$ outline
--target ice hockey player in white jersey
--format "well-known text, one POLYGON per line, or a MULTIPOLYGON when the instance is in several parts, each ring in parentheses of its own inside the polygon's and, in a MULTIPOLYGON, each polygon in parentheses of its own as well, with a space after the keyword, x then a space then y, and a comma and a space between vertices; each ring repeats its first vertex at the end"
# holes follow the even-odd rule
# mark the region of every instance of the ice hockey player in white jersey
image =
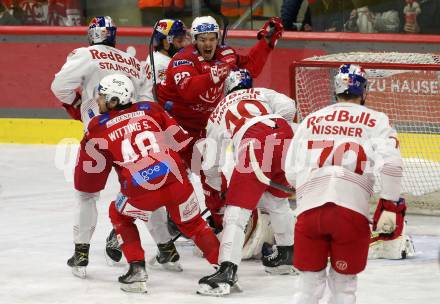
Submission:
POLYGON ((372 110, 364 106, 367 90, 367 81, 365 72, 359 65, 344 64, 339 69, 334 81, 337 102, 307 116, 301 123, 296 131, 287 153, 285 169, 287 179, 296 189, 297 211, 297 221, 295 227, 295 245, 294 266, 301 271, 294 299, 295 304, 318 303, 323 294, 327 283, 330 290, 330 303, 352 304, 356 302, 357 276, 366 266, 370 241, 369 210, 368 202, 372 193, 376 173, 380 174, 381 194, 373 222, 373 228, 377 233, 390 236, 401 234, 406 207, 404 199, 400 199, 400 192, 403 163, 399 151, 399 143, 396 132, 390 125, 389 119, 386 114, 372 110), (326 270, 329 257, 331 266, 328 275, 326 270))
POLYGON ((90 120, 95 116, 99 114, 97 103, 95 102, 96 94, 96 87, 104 76, 111 74, 118 73, 128 76, 133 82, 138 95, 136 100, 148 100, 145 71, 141 69, 141 63, 134 57, 121 50, 115 48, 117 27, 109 16, 93 18, 89 25, 88 36, 90 46, 78 48, 74 50, 68 55, 67 60, 61 69, 55 76, 51 88, 55 96, 61 101, 68 112, 75 119, 79 119, 83 122, 85 131, 90 120))
POLYGON ((156 24, 152 39, 153 39, 153 63, 149 54, 145 62, 142 62, 147 76, 147 91, 150 95, 150 100, 154 100, 153 95, 154 97, 155 91, 154 84, 158 85, 165 82, 166 71, 170 62, 172 57, 181 49, 189 45, 190 41, 184 24, 181 20, 173 19, 161 19, 156 24))
POLYGON ((293 137, 291 124, 295 114, 295 102, 286 96, 269 89, 259 88, 252 88, 252 80, 246 70, 232 71, 225 83, 227 96, 220 102, 209 118, 207 126, 207 136, 203 152, 203 167, 208 185, 218 191, 226 191, 222 233, 219 259, 220 267, 216 273, 202 278, 199 282, 198 293, 203 295, 218 296, 230 294, 232 287, 238 287, 237 270, 241 260, 245 235, 244 231, 253 210, 258 207, 266 210, 269 214, 276 241, 277 248, 272 255, 263 258, 263 264, 268 272, 277 273, 294 273, 292 264, 294 217, 287 198, 289 194, 270 187, 258 180, 249 164, 249 145, 253 145, 256 159, 271 178, 281 184, 288 185, 282 170, 283 149, 293 137), (223 168, 223 156, 228 145, 232 149, 233 159, 232 168, 223 168), (228 186, 222 185, 222 174, 226 171, 230 171, 228 186))
MULTIPOLYGON (((62 102, 63 106, 72 118, 83 121, 84 131, 93 117, 99 114, 98 105, 96 101, 98 84, 103 77, 111 74, 118 73, 128 76, 132 81, 137 95, 134 100, 148 100, 149 95, 147 91, 145 70, 141 68, 141 64, 135 57, 115 48, 117 28, 109 16, 93 18, 88 28, 88 37, 90 46, 76 49, 71 52, 61 70, 56 74, 51 86, 52 92, 62 102)), ((107 163, 101 158, 92 159, 85 151, 86 141, 84 138, 79 148, 77 164, 75 168, 74 179, 74 184, 76 191, 77 206, 75 211, 73 232, 75 247, 74 255, 67 261, 74 274, 82 278, 86 277, 86 267, 88 263, 88 254, 91 240, 97 221, 97 212, 96 203, 99 198, 100 191, 104 188, 112 165, 107 163)), ((164 229, 149 229, 154 239, 164 238, 161 233, 166 233, 166 225, 164 229)), ((159 218, 166 217, 165 210, 160 209, 155 216, 159 218)), ((122 255, 121 251, 115 251, 120 260, 122 255)), ((168 234, 165 238, 171 238, 168 234)))

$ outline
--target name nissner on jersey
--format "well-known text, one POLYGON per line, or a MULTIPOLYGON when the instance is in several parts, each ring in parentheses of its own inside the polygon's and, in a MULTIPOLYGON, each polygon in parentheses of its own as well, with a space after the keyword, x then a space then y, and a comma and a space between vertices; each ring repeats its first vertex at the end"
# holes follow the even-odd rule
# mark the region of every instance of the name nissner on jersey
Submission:
POLYGON ((312 134, 325 134, 323 135, 334 134, 343 135, 357 137, 362 137, 362 128, 351 126, 347 126, 337 125, 338 122, 342 123, 355 124, 362 124, 368 127, 374 127, 376 124, 376 119, 372 118, 371 117, 370 113, 363 112, 359 115, 351 115, 349 111, 343 110, 336 110, 330 114, 321 116, 317 116, 313 115, 308 118, 307 123, 307 128, 312 128, 312 134), (318 124, 323 121, 328 122, 333 122, 336 124, 330 125, 320 125, 318 124))
POLYGON ((90 52, 93 60, 107 60, 105 61, 99 62, 100 69, 104 69, 118 71, 122 71, 130 75, 139 79, 140 77, 140 65, 134 57, 125 57, 120 54, 110 51, 106 52, 98 51, 100 50, 91 49, 90 52), (114 61, 114 63, 107 61, 109 60, 114 61), (127 65, 132 67, 132 68, 125 66, 127 65), (119 63, 124 64, 124 65, 117 64, 119 63))

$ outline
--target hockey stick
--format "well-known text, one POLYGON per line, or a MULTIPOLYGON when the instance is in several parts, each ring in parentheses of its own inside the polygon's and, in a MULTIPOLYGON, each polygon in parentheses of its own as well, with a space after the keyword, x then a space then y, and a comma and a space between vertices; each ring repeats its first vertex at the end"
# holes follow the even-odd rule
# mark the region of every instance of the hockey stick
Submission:
POLYGON ((212 4, 210 0, 205 0, 204 2, 208 9, 217 14, 221 17, 223 24, 223 31, 221 41, 221 45, 225 45, 225 36, 226 38, 229 23, 229 19, 221 13, 221 9, 219 4, 217 7, 212 4))
MULTIPOLYGON (((174 237, 171 241, 174 242, 182 236, 183 234, 181 231, 179 234, 174 237)), ((209 210, 207 207, 201 214, 201 216, 205 215, 209 210)))
POLYGON ((152 90, 154 101, 158 102, 157 101, 157 90, 156 77, 155 70, 153 46, 154 35, 157 29, 159 22, 155 22, 157 23, 154 25, 152 34, 150 39, 149 46, 149 51, 150 65, 152 70, 153 84, 153 92, 152 90))
POLYGON ((225 16, 222 13, 221 16, 223 23, 223 30, 221 42, 221 45, 225 45, 225 36, 226 38, 229 23, 229 19, 225 16))
POLYGON ((256 158, 254 149, 253 142, 250 142, 249 147, 250 164, 258 180, 262 183, 269 186, 287 193, 295 193, 295 190, 281 184, 279 184, 269 179, 263 172, 256 158))

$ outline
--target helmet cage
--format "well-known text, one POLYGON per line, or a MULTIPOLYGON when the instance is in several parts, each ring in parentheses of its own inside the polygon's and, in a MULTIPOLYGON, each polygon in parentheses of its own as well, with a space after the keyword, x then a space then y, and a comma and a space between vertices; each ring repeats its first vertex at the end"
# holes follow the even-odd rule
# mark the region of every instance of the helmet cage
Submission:
POLYGON ((116 43, 116 34, 117 28, 110 16, 99 16, 94 18, 93 18, 89 25, 88 30, 88 40, 90 45, 102 44, 107 45, 114 46, 116 43))
POLYGON ((363 96, 366 91, 368 82, 367 80, 365 71, 358 65, 352 64, 345 64, 340 66, 337 74, 335 77, 335 94, 350 94, 356 96, 363 96))
POLYGON ((247 89, 252 88, 253 84, 253 81, 251 76, 249 72, 245 69, 241 69, 239 70, 235 70, 231 71, 225 81, 225 94, 228 94, 234 91, 242 89, 247 89))
POLYGON ((186 30, 185 26, 181 20, 167 19, 159 20, 155 27, 155 30, 153 36, 154 47, 157 49, 163 42, 164 39, 171 45, 173 45, 173 40, 175 37, 184 36, 186 35, 186 30))

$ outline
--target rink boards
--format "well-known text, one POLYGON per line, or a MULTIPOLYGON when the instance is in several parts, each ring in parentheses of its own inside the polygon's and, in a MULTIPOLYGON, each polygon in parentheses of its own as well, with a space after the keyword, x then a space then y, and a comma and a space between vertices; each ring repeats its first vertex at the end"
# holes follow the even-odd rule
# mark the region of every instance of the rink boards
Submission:
MULTIPOLYGON (((0 143, 29 144, 57 144, 66 138, 73 138, 79 140, 83 137, 82 124, 78 121, 63 119, 32 119, 10 118, 0 119, 0 143)), ((421 158, 435 162, 440 162, 440 134, 399 133, 399 138, 401 145, 401 149, 402 157, 407 158, 421 158)))

